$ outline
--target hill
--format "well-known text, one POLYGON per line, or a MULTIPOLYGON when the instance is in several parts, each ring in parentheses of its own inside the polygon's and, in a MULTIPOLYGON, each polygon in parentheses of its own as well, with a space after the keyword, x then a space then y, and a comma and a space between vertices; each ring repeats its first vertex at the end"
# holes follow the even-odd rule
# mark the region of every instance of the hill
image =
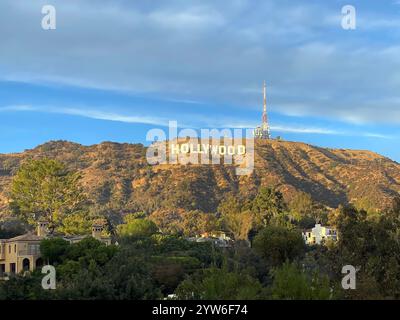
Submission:
POLYGON ((302 143, 272 140, 270 141, 257 141, 255 147, 255 169, 250 176, 237 176, 233 165, 148 165, 145 156, 147 148, 140 144, 124 144, 105 142, 97 145, 87 146, 65 141, 52 141, 21 153, 11 154, 0 154, 0 212, 5 213, 7 209, 7 194, 13 175, 23 161, 29 158, 49 157, 62 161, 71 169, 81 171, 84 187, 92 202, 93 210, 105 211, 117 215, 126 212, 143 211, 150 213, 160 209, 179 208, 188 210, 197 209, 206 212, 214 212, 222 198, 230 192, 247 197, 255 194, 260 185, 276 186, 289 201, 298 191, 308 192, 317 201, 332 208, 350 202, 362 203, 364 207, 382 209, 390 206, 394 198, 400 195, 400 164, 370 151, 363 151, 321 148, 302 143))

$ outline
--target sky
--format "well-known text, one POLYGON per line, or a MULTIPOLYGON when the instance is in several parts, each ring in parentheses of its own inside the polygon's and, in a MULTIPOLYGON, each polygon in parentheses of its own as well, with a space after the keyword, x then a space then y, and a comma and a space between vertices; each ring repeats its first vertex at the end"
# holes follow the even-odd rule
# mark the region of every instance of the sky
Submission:
POLYGON ((180 128, 250 128, 260 124, 262 109, 262 84, 266 79, 269 119, 273 137, 280 136, 285 140, 300 141, 324 147, 372 150, 400 163, 400 0, 298 0, 154 0, 150 1, 136 0, 0 0, 0 153, 20 152, 51 140, 67 140, 89 145, 107 141, 145 143, 147 130, 165 127, 169 121, 177 121, 180 128), (53 5, 56 10, 56 30, 42 30, 43 5, 53 5), (348 31, 342 28, 342 8, 351 4, 356 10, 356 28, 348 31))

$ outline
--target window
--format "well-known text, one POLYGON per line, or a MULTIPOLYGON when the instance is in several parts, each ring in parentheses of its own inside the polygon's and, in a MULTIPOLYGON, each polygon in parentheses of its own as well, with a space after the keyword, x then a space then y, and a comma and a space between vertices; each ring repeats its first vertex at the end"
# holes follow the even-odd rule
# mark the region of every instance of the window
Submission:
POLYGON ((9 254, 11 254, 11 245, 9 245, 9 254))
POLYGON ((14 247, 14 251, 16 254, 17 250, 17 245, 15 243, 14 247))
POLYGON ((27 252, 28 250, 28 254, 33 255, 41 254, 40 253, 40 245, 39 245, 31 244, 33 245, 28 245, 27 252))
POLYGON ((2 276, 5 272, 5 264, 0 264, 0 276, 2 276))

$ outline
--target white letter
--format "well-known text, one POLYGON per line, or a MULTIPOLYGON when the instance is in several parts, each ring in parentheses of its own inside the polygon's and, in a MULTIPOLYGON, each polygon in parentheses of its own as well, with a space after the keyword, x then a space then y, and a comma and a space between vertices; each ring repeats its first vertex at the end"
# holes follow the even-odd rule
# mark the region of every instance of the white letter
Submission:
POLYGON ((46 5, 42 7, 42 14, 46 14, 45 15, 42 20, 41 25, 42 25, 42 29, 47 30, 55 30, 56 28, 56 10, 54 6, 50 5, 46 5))
POLYGON ((152 129, 148 131, 146 137, 146 141, 154 141, 148 148, 146 152, 146 157, 147 161, 150 165, 161 164, 167 164, 166 157, 166 141, 165 143, 166 136, 163 130, 159 129, 152 129))
POLYGON ((240 145, 236 148, 238 149, 238 154, 240 155, 244 155, 246 152, 246 147, 244 145, 240 145))
POLYGON ((349 273, 345 276, 344 276, 341 283, 344 290, 352 289, 352 290, 356 289, 356 269, 354 266, 350 265, 347 265, 342 268, 342 274, 344 274, 349 273))
POLYGON ((343 29, 346 30, 352 29, 351 30, 357 29, 356 28, 356 10, 354 6, 351 5, 347 5, 342 8, 342 14, 345 16, 343 16, 341 24, 343 29))
POLYGON ((189 144, 185 143, 181 145, 180 146, 181 153, 185 154, 189 153, 189 144))
POLYGON ((180 148, 179 144, 171 144, 170 147, 170 154, 175 155, 180 153, 180 148))
POLYGON ((43 277, 41 284, 43 289, 45 290, 49 290, 50 289, 55 290, 56 288, 56 271, 54 267, 55 266, 47 265, 45 266, 43 266, 41 272, 42 274, 46 274, 47 272, 47 275, 43 277))
MULTIPOLYGON (((178 129, 177 121, 169 121, 169 132, 168 143, 172 143, 175 141, 178 145, 179 143, 177 137, 178 139, 177 127, 178 129)), ((169 153, 169 161, 167 161, 171 164, 176 164, 178 163, 178 159, 177 154, 179 154, 179 151, 175 153, 169 153)), ((179 149, 179 144, 178 147, 179 149)))
POLYGON ((199 162, 199 154, 195 153, 191 153, 191 148, 194 144, 198 144, 198 134, 194 129, 190 129, 186 128, 187 129, 182 129, 178 134, 178 138, 183 138, 185 139, 185 143, 181 145, 181 155, 178 156, 178 160, 179 164, 186 165, 190 163, 191 164, 198 164, 199 162), (186 140, 189 139, 188 143, 186 140))
POLYGON ((225 164, 232 164, 232 156, 226 155, 226 148, 228 145, 232 145, 232 133, 230 129, 224 128, 219 130, 217 129, 202 129, 202 137, 208 137, 207 139, 209 142, 211 137, 211 148, 212 164, 221 164, 221 155, 223 155, 225 164), (224 143, 224 152, 222 153, 220 148, 221 144, 222 139, 224 143))
MULTIPOLYGON (((238 166, 236 169, 236 175, 248 175, 252 173, 254 169, 254 137, 251 129, 246 129, 245 141, 245 145, 241 144, 237 145, 238 153, 235 157, 235 162, 238 166)), ((243 140, 241 136, 241 131, 236 132, 235 128, 235 142, 241 143, 243 140)))

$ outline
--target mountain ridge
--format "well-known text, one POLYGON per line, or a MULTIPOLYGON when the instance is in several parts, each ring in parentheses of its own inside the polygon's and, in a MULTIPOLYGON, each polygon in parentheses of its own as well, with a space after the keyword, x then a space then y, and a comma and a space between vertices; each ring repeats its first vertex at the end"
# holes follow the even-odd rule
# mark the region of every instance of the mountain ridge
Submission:
POLYGON ((253 196, 260 186, 272 186, 281 191, 286 199, 290 200, 299 192, 310 193, 314 200, 326 206, 333 207, 351 202, 360 203, 372 209, 387 209, 400 193, 400 164, 388 158, 367 150, 333 149, 314 146, 305 143, 275 140, 255 140, 255 169, 250 176, 236 176, 234 165, 161 165, 149 166, 146 160, 146 147, 141 144, 119 143, 108 141, 88 146, 73 142, 58 140, 45 143, 20 153, 0 154, 0 210, 4 213, 7 209, 7 194, 13 176, 22 162, 29 158, 54 158, 66 164, 69 169, 79 171, 82 175, 82 181, 84 189, 92 203, 93 210, 108 210, 119 214, 125 212, 144 211, 149 214, 157 210, 177 208, 215 212, 221 200, 228 194, 234 194, 245 198, 253 196))

